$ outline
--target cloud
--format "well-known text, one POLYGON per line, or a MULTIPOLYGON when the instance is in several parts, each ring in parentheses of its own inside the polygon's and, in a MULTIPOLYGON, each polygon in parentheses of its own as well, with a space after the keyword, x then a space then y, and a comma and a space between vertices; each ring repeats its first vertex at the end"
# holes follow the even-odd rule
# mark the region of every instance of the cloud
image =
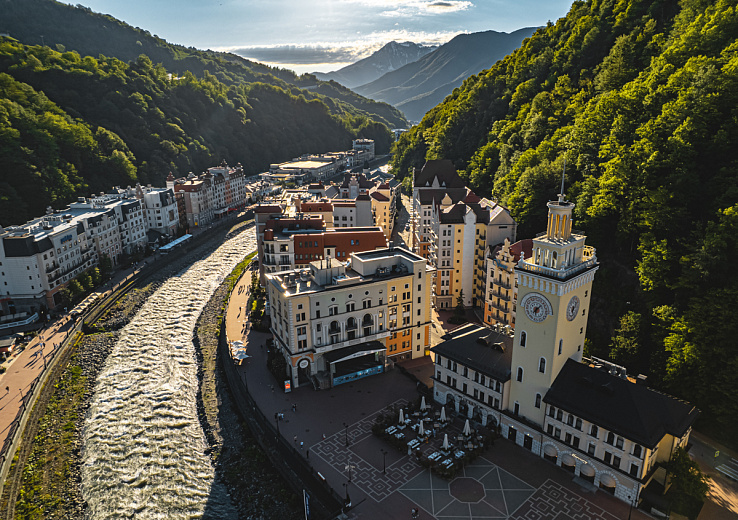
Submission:
POLYGON ((345 3, 351 3, 360 4, 369 8, 377 8, 382 9, 379 13, 380 16, 389 17, 408 17, 426 14, 445 14, 453 12, 466 10, 474 6, 473 2, 466 0, 341 0, 345 3))
POLYGON ((314 70, 326 71, 337 69, 366 57, 370 55, 386 44, 391 41, 412 41, 419 44, 428 45, 441 45, 460 33, 458 32, 416 32, 394 29, 387 31, 380 31, 364 35, 361 40, 338 42, 321 42, 309 44, 282 44, 266 46, 240 46, 216 48, 216 50, 234 53, 245 58, 278 66, 294 68, 305 70, 305 66, 314 66, 314 70))

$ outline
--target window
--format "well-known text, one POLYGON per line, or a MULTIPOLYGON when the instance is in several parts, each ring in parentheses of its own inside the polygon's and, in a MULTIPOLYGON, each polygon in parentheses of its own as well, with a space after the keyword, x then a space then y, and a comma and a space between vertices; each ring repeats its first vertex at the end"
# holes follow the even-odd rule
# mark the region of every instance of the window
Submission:
POLYGON ((547 433, 552 436, 554 428, 552 424, 548 424, 547 427, 547 433))
POLYGON ((588 448, 587 453, 591 456, 595 456, 595 453, 596 447, 595 443, 590 442, 588 446, 588 448))
POLYGON ((540 373, 545 373, 546 361, 544 357, 541 357, 539 361, 539 367, 538 369, 540 373))
POLYGON ((558 347, 558 355, 560 355, 562 354, 563 344, 563 339, 560 339, 558 347))
POLYGON ((571 444, 572 438, 572 437, 571 433, 567 432, 566 434, 565 432, 565 437, 564 442, 567 444, 571 444))
POLYGON ((558 421, 562 421, 563 415, 563 413, 561 409, 558 409, 557 411, 556 418, 558 421))
POLYGON ((515 402, 514 405, 514 414, 519 416, 520 406, 518 402, 515 402))
POLYGON ((567 425, 572 426, 573 426, 574 420, 574 416, 571 414, 569 414, 567 418, 567 425))
POLYGON ((520 342, 520 346, 525 348, 526 344, 527 335, 525 331, 521 331, 520 342))
POLYGON ((559 439, 561 435, 561 429, 557 427, 556 427, 554 431, 554 437, 557 439, 559 439))
POLYGON ((612 460, 612 453, 607 451, 606 450, 603 459, 606 464, 611 464, 612 460))
POLYGON ((613 458, 612 464, 614 467, 620 469, 621 459, 619 456, 615 455, 613 458))
POLYGON ((517 376, 516 380, 519 382, 522 382, 523 380, 523 369, 522 367, 518 367, 517 372, 517 376))
POLYGON ((555 407, 551 406, 549 406, 548 411, 548 416, 553 418, 555 415, 555 407))
POLYGON ((618 449, 623 449, 624 443, 624 439, 621 437, 617 437, 615 445, 618 449))
POLYGON ((580 438, 575 436, 572 440, 572 444, 575 448, 579 448, 580 440, 580 438))
POLYGON ((614 445, 615 440, 615 436, 613 432, 608 432, 606 440, 607 443, 611 445, 614 445))
POLYGON ((592 424, 590 428, 590 432, 589 435, 596 438, 598 437, 598 426, 593 424, 592 424))
POLYGON ((535 399, 535 406, 536 408, 540 408, 541 406, 541 394, 537 393, 535 399))
POLYGON ((640 445, 636 444, 633 449, 633 455, 636 457, 641 458, 642 454, 642 448, 640 445))
POLYGON ((575 429, 579 430, 580 432, 582 429, 582 419, 580 418, 576 418, 575 425, 575 429))
POLYGON ((633 476, 637 478, 639 475, 640 468, 638 464, 631 463, 630 470, 629 472, 631 476, 633 476))

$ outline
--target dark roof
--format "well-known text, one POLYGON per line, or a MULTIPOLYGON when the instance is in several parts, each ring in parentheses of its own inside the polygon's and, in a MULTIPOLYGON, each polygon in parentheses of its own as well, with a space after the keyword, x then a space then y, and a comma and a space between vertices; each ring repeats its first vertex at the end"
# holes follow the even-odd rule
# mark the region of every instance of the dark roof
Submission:
POLYGON ((467 206, 462 203, 458 203, 446 209, 439 215, 440 222, 444 224, 462 224, 465 222, 465 218, 467 206))
POLYGON ((430 350, 436 354, 450 359, 502 382, 508 381, 511 376, 511 368, 513 341, 512 337, 475 324, 469 324, 458 328, 442 338, 446 340, 430 350))
POLYGON ((435 200, 435 204, 439 204, 446 194, 448 194, 454 204, 455 203, 463 200, 467 193, 466 188, 452 188, 450 189, 421 189, 418 193, 421 205, 431 205, 435 200))
POLYGON ((459 177, 453 164, 450 160, 446 159, 440 160, 431 160, 427 161, 420 171, 415 171, 414 187, 432 186, 434 178, 438 178, 439 185, 443 187, 452 188, 461 188, 465 187, 463 180, 459 177))
POLYGON ((378 201, 386 202, 390 200, 388 197, 376 191, 371 193, 371 197, 378 201))
POLYGON ((650 448, 654 448, 667 433, 679 438, 683 436, 701 413, 691 404, 653 390, 644 385, 634 383, 624 378, 612 375, 608 371, 569 359, 564 365, 544 398, 544 402, 563 409, 610 431, 650 448))

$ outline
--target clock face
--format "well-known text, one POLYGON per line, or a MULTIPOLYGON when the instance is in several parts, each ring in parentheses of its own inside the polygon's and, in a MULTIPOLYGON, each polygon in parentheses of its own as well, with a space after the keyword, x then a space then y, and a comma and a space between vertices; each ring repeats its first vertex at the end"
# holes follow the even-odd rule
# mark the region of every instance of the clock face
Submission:
POLYGON ((552 313, 552 307, 550 303, 543 295, 535 293, 528 293, 523 299, 521 303, 525 311, 526 316, 532 321, 538 323, 544 321, 546 317, 552 313))
POLYGON ((580 305, 580 301, 577 296, 573 296, 570 300, 567 306, 566 315, 568 321, 572 321, 577 316, 580 305))

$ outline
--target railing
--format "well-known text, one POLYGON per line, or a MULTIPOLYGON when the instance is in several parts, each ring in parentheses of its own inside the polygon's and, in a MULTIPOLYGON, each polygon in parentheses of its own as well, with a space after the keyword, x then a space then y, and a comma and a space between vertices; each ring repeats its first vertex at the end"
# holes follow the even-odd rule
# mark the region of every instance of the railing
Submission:
POLYGON ((588 258, 581 263, 564 269, 555 269, 530 263, 522 259, 518 262, 517 267, 523 271, 535 274, 539 274, 564 280, 571 277, 596 265, 597 261, 594 251, 590 252, 586 252, 586 247, 584 252, 588 254, 588 258))

